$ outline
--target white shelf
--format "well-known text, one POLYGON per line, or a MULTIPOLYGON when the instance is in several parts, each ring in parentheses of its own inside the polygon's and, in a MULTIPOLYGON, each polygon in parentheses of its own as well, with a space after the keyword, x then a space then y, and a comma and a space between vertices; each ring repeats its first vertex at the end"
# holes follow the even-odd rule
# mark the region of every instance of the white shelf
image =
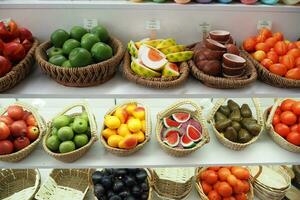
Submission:
POLYGON ((40 67, 32 74, 14 88, 2 94, 3 97, 26 98, 34 97, 37 98, 51 98, 55 97, 66 98, 113 98, 117 97, 122 98, 137 98, 141 97, 145 98, 158 97, 177 97, 195 97, 199 98, 216 97, 222 97, 226 96, 231 97, 299 97, 300 93, 299 89, 285 89, 273 87, 257 80, 256 82, 242 89, 216 89, 205 86, 199 81, 191 76, 191 75, 186 83, 174 89, 158 89, 148 88, 134 83, 122 77, 121 72, 117 72, 117 75, 112 79, 104 84, 92 87, 80 88, 70 87, 66 87, 59 84, 40 71, 40 67))
MULTIPOLYGON (((143 99, 142 101, 151 109, 152 123, 153 130, 151 140, 143 149, 129 157, 119 157, 107 152, 99 141, 95 143, 87 154, 80 159, 73 163, 66 164, 56 160, 46 154, 41 145, 29 156, 25 159, 17 163, 10 163, 0 162, 0 168, 85 168, 89 167, 93 168, 108 167, 191 167, 213 165, 244 165, 267 164, 300 164, 299 154, 289 152, 283 149, 273 142, 267 134, 263 133, 259 140, 242 151, 237 152, 229 149, 224 146, 217 141, 210 128, 209 132, 211 139, 210 143, 206 145, 196 152, 189 156, 181 158, 175 158, 164 153, 155 138, 155 134, 156 114, 167 106, 173 103, 176 99, 143 99)), ((50 119, 67 104, 76 101, 72 99, 64 99, 64 102, 60 99, 26 99, 24 100, 40 107, 39 110, 41 114, 47 121, 50 119)), ((114 99, 103 99, 101 100, 93 99, 88 101, 91 105, 99 126, 103 123, 103 116, 111 106, 115 103, 114 99)), ((204 113, 208 112, 212 106, 209 99, 194 99, 194 101, 205 108, 204 113)), ((263 109, 272 104, 272 99, 265 99, 262 103, 263 109)), ((249 99, 242 99, 238 101, 250 102, 249 99)), ((124 101, 124 99, 118 100, 116 102, 124 101)))

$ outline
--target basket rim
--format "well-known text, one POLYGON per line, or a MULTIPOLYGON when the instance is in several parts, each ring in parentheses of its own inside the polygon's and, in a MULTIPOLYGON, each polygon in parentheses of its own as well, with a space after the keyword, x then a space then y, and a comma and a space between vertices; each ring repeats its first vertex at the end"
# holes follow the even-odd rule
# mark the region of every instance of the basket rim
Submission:
POLYGON ((105 149, 116 151, 120 153, 133 153, 137 150, 139 150, 150 141, 151 135, 151 120, 150 111, 148 107, 142 103, 139 102, 134 100, 132 100, 130 101, 124 102, 120 104, 113 106, 110 110, 106 112, 104 116, 113 114, 117 109, 122 107, 126 105, 131 103, 135 103, 144 107, 146 115, 145 114, 146 127, 145 136, 145 140, 141 143, 138 144, 135 148, 131 149, 123 149, 112 147, 108 145, 106 140, 102 135, 103 130, 105 129, 105 126, 104 122, 103 122, 100 134, 100 140, 103 145, 104 145, 105 149))
POLYGON ((127 79, 136 83, 140 85, 143 85, 148 87, 159 88, 166 88, 177 87, 182 84, 187 80, 189 75, 189 71, 190 71, 188 66, 187 61, 183 62, 180 63, 180 67, 181 69, 182 67, 183 71, 177 78, 164 78, 154 77, 154 78, 159 80, 152 80, 149 78, 145 78, 133 73, 130 67, 131 59, 129 52, 126 50, 124 58, 123 69, 123 76, 127 79))
POLYGON ((124 52, 124 48, 120 40, 113 36, 110 36, 111 41, 116 41, 118 44, 118 46, 114 55, 110 59, 93 64, 87 65, 88 66, 69 68, 63 68, 50 63, 44 59, 42 58, 44 57, 40 56, 41 52, 47 53, 42 49, 45 47, 50 46, 50 48, 52 48, 51 41, 48 41, 44 42, 37 47, 36 52, 36 59, 43 63, 50 65, 50 66, 59 71, 67 71, 73 73, 75 73, 91 69, 92 68, 100 68, 105 65, 111 62, 120 56, 124 57, 123 56, 124 52))
MULTIPOLYGON (((43 136, 44 135, 46 131, 46 127, 44 119, 42 118, 38 112, 34 110, 35 108, 23 102, 18 102, 18 101, 11 104, 10 105, 10 106, 15 105, 20 106, 24 109, 31 112, 35 119, 38 124, 39 131, 39 135, 37 139, 29 145, 23 149, 20 149, 22 150, 10 154, 4 155, 0 155, 0 160, 5 160, 20 155, 25 152, 31 149, 34 149, 38 143, 42 140, 43 136)), ((3 114, 7 113, 8 105, 6 108, 1 111, 0 112, 0 116, 5 115, 3 114)), ((24 158, 27 157, 26 155, 24 158)))

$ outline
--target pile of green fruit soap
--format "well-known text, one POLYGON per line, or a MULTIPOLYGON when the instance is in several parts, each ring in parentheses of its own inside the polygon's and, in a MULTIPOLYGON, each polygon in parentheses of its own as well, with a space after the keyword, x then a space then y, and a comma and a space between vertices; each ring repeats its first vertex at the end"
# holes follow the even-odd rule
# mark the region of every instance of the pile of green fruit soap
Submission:
POLYGON ((46 144, 49 149, 53 152, 58 153, 66 153, 71 152, 84 146, 88 143, 91 137, 88 115, 84 111, 81 115, 73 117, 67 115, 63 115, 56 117, 53 121, 50 135, 47 139, 46 144))
POLYGON ((84 28, 80 26, 74 26, 69 33, 63 29, 59 29, 55 31, 51 34, 51 43, 54 46, 47 50, 48 60, 51 64, 68 68, 77 67, 83 67, 94 63, 98 63, 107 60, 113 56, 113 51, 111 47, 107 44, 109 41, 109 35, 107 30, 102 26, 97 26, 91 29, 90 33, 84 28))
POLYGON ((240 107, 237 103, 232 100, 228 100, 227 104, 220 107, 214 116, 215 122, 215 127, 219 132, 219 133, 224 135, 224 137, 233 142, 240 143, 246 143, 252 140, 252 138, 257 136, 260 132, 262 127, 258 124, 257 120, 253 118, 251 109, 250 109, 248 104, 244 104, 240 107))

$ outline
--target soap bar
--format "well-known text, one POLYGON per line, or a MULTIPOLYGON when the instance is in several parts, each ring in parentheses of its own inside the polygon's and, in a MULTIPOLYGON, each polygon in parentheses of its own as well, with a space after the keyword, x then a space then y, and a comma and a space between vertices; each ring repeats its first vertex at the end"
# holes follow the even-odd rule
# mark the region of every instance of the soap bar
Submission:
POLYGON ((279 0, 262 0, 260 1, 264 4, 270 5, 274 5, 277 4, 279 0))
POLYGON ((256 0, 242 0, 240 1, 244 4, 252 5, 250 4, 254 4, 258 1, 256 0))
POLYGON ((196 2, 201 3, 209 3, 213 1, 211 0, 196 0, 196 2))
POLYGON ((223 3, 229 3, 233 1, 231 0, 218 0, 218 2, 223 3))

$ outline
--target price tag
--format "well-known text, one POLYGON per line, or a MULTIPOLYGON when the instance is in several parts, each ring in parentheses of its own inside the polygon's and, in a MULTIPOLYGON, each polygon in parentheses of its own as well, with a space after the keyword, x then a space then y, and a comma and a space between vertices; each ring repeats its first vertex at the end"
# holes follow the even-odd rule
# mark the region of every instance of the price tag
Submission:
POLYGON ((90 30, 94 27, 98 25, 98 20, 96 19, 84 19, 83 24, 84 24, 84 28, 88 30, 90 30))
POLYGON ((161 26, 160 20, 152 19, 151 20, 147 20, 145 24, 147 30, 160 30, 160 26, 161 26))
POLYGON ((268 28, 270 31, 272 28, 272 21, 268 20, 259 20, 257 24, 257 29, 259 30, 263 28, 268 28))
POLYGON ((1 22, 5 22, 4 23, 7 27, 8 25, 11 20, 11 18, 6 18, 4 19, 0 19, 1 22))

